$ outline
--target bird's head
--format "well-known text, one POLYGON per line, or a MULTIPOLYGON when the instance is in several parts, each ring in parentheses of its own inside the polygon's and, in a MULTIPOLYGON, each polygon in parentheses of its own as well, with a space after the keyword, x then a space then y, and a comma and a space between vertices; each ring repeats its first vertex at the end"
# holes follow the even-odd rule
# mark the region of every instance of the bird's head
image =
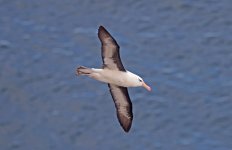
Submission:
POLYGON ((138 82, 140 86, 142 86, 149 91, 151 91, 151 87, 146 84, 141 77, 138 76, 137 81, 138 82))
POLYGON ((130 72, 127 73, 129 73, 131 78, 133 82, 133 85, 136 86, 141 86, 148 90, 149 91, 151 91, 151 87, 146 84, 141 77, 137 75, 130 72))

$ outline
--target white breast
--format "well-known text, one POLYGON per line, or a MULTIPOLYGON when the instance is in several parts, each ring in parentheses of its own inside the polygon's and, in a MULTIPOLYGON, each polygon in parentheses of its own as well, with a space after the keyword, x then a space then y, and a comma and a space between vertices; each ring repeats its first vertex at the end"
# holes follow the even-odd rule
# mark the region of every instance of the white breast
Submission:
POLYGON ((136 86, 134 82, 134 74, 128 71, 124 72, 122 71, 118 71, 106 69, 98 69, 92 68, 94 72, 89 76, 97 80, 107 83, 114 84, 119 86, 128 87, 132 87, 136 86))

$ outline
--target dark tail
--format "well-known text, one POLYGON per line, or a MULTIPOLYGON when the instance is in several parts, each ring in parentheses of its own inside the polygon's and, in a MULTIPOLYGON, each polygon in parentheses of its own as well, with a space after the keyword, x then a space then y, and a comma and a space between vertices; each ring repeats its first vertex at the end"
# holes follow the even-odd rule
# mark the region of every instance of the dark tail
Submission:
POLYGON ((82 66, 78 67, 76 71, 76 75, 79 75, 77 76, 82 75, 88 75, 93 72, 91 68, 83 67, 85 66, 82 66))

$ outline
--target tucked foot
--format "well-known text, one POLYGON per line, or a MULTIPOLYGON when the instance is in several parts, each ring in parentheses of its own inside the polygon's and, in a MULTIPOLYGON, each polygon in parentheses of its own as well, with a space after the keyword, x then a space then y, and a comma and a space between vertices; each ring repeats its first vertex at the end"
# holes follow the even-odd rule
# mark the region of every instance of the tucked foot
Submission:
POLYGON ((77 76, 82 75, 88 75, 92 73, 93 72, 92 69, 82 66, 78 67, 76 71, 76 75, 79 75, 77 76))

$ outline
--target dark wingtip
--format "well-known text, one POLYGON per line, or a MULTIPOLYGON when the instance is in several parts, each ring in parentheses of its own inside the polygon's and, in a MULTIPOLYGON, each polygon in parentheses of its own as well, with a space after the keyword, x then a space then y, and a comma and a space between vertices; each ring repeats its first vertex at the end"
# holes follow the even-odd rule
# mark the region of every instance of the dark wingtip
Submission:
POLYGON ((128 128, 123 128, 126 133, 128 133, 129 132, 131 127, 126 127, 128 128))
POLYGON ((122 116, 119 112, 117 115, 118 115, 119 122, 121 126, 126 133, 128 133, 131 128, 132 124, 132 118, 128 118, 123 115, 122 116))
POLYGON ((130 131, 132 123, 131 125, 131 123, 126 126, 122 126, 123 130, 127 133, 130 131))
POLYGON ((100 24, 98 31, 98 36, 101 41, 105 38, 108 37, 110 37, 111 36, 109 32, 101 25, 100 24))
POLYGON ((107 32, 107 30, 101 25, 100 25, 98 31, 99 34, 101 31, 107 32))
POLYGON ((105 29, 105 28, 102 24, 101 26, 100 24, 99 29, 105 29))

